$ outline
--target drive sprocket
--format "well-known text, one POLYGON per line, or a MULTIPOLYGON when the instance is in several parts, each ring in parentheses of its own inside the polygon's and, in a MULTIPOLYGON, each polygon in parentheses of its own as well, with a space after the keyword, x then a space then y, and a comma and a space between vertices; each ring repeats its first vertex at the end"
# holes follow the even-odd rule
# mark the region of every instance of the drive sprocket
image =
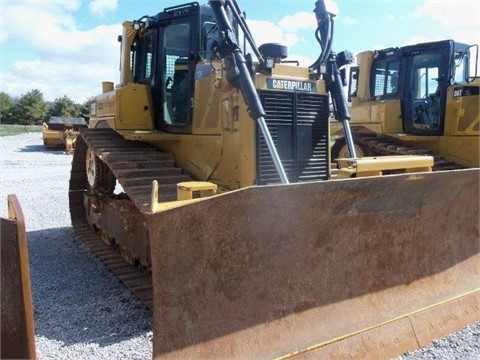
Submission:
POLYGON ((94 152, 91 148, 88 148, 86 154, 86 172, 88 184, 93 191, 107 195, 112 194, 114 191, 116 184, 116 178, 108 167, 94 152))

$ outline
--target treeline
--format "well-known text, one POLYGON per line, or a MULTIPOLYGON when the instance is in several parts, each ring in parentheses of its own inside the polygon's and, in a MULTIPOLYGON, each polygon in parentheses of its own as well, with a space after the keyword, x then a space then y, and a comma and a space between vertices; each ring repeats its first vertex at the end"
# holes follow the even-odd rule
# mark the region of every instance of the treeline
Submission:
POLYGON ((0 92, 0 124, 40 125, 48 120, 51 116, 74 117, 84 117, 88 122, 89 112, 89 105, 87 100, 84 104, 77 104, 66 96, 56 99, 52 102, 48 102, 44 100, 42 92, 37 89, 35 89, 22 95, 18 98, 13 98, 4 92, 0 92))

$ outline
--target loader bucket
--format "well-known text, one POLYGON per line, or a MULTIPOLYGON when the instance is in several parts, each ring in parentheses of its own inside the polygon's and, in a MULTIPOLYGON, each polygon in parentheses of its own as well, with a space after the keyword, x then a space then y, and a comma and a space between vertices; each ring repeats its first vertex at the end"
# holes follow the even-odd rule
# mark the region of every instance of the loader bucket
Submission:
POLYGON ((306 358, 390 358, 427 344, 433 340, 480 319, 479 169, 394 175, 380 177, 297 184, 252 187, 202 200, 190 205, 146 216, 151 237, 152 269, 154 293, 154 334, 153 355, 155 359, 267 359, 295 357, 306 358))
POLYGON ((26 232, 23 212, 15 195, 8 195, 8 209, 9 215, 8 219, 1 218, 1 236, 0 241, 1 263, 1 349, 1 359, 36 359, 33 314, 26 232))

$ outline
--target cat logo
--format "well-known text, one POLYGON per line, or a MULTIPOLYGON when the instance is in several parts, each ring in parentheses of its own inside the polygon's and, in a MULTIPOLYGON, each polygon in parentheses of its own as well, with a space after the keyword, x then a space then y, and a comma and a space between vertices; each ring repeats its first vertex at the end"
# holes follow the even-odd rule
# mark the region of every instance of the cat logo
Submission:
POLYGON ((478 96, 479 94, 479 87, 477 86, 463 86, 461 87, 455 87, 453 93, 453 97, 455 98, 459 97, 472 96, 478 96))
POLYGON ((267 79, 267 89, 276 90, 290 91, 305 92, 316 92, 316 83, 308 81, 291 80, 279 79, 275 79, 269 78, 271 79, 267 79))

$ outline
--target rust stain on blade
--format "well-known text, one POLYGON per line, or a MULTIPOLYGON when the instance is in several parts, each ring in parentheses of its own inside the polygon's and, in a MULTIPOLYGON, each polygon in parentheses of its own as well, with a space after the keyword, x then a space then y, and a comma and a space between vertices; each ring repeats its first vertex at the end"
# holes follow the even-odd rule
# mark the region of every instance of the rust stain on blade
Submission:
POLYGON ((416 178, 409 175, 277 186, 254 187, 214 197, 194 204, 147 216, 148 228, 151 235, 152 271, 154 292, 154 358, 275 358, 291 354, 391 320, 478 289, 480 283, 479 258, 479 170, 428 173, 416 178))
POLYGON ((29 269, 27 242, 24 217, 19 203, 15 195, 8 195, 9 219, 1 218, 1 236, 0 240, 1 264, 1 359, 32 359, 36 358, 35 345, 33 313, 29 269))
POLYGON ((363 329, 352 334, 346 334, 341 338, 331 340, 325 343, 314 345, 307 349, 303 349, 293 354, 288 354, 280 359, 287 359, 293 358, 305 360, 310 359, 330 359, 334 360, 341 359, 390 359, 409 350, 419 349, 429 344, 433 339, 437 339, 445 335, 459 330, 463 327, 480 319, 480 290, 465 294, 454 299, 425 308, 406 315, 369 328, 363 329))

